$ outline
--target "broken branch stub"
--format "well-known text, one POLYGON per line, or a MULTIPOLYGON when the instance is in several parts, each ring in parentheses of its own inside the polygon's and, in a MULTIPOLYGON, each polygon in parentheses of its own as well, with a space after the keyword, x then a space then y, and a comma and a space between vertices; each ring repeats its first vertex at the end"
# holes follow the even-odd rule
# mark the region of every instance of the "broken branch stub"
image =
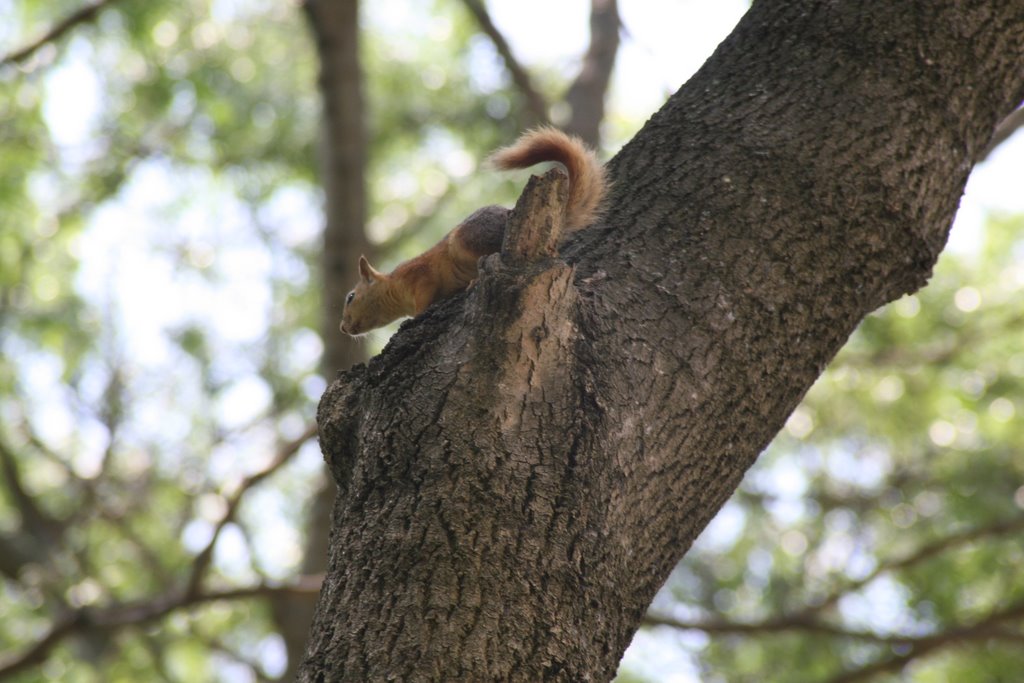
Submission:
POLYGON ((568 197, 568 179, 562 171, 556 168, 549 171, 542 176, 531 176, 524 190, 509 217, 502 244, 502 255, 513 261, 535 261, 541 258, 557 255, 557 247, 564 223, 564 212, 568 197))

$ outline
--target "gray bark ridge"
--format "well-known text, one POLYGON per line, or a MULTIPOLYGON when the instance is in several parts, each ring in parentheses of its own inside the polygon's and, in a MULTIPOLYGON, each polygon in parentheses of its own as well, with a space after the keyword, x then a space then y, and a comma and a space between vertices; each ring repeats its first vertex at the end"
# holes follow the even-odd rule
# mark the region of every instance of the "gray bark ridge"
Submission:
POLYGON ((486 260, 477 285, 405 324, 379 358, 341 377, 324 395, 319 412, 322 448, 342 491, 335 508, 330 562, 303 671, 303 680, 608 680, 655 592, 859 321, 874 308, 924 284, 942 246, 970 169, 997 125, 1024 97, 1024 4, 1016 2, 842 3, 759 0, 703 67, 610 163, 614 193, 602 223, 576 234, 563 252, 567 262, 486 260))

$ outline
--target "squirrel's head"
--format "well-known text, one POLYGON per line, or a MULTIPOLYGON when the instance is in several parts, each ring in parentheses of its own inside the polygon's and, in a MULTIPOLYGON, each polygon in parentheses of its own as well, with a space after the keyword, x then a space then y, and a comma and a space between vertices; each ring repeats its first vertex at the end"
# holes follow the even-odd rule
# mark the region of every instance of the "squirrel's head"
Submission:
POLYGON ((346 296, 340 331, 353 336, 358 336, 389 323, 399 316, 392 314, 386 297, 389 276, 374 269, 364 256, 360 256, 359 263, 360 280, 346 296))

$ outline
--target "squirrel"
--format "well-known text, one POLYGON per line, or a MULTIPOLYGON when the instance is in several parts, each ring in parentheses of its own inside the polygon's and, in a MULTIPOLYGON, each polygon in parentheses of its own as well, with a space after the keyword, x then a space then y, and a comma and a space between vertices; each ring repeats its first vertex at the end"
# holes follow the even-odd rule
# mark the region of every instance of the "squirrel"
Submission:
MULTIPOLYGON (((500 251, 506 223, 512 210, 493 204, 477 210, 424 253, 400 264, 389 275, 375 270, 363 255, 358 262, 360 278, 354 289, 347 294, 340 328, 343 333, 358 336, 405 316, 419 315, 432 304, 467 288, 477 278, 479 258, 500 251)), ((608 186, 604 169, 593 152, 580 140, 552 127, 541 127, 524 133, 513 145, 494 151, 489 160, 492 165, 503 170, 524 168, 548 161, 560 163, 568 172, 569 192, 564 214, 564 230, 568 232, 588 226, 596 219, 608 186)))

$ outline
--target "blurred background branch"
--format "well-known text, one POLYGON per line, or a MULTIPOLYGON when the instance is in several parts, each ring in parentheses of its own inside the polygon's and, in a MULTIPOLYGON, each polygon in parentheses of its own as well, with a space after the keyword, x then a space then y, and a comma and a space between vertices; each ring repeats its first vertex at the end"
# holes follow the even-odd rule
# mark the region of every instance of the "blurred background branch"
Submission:
POLYGON ((58 21, 50 28, 37 38, 0 58, 0 67, 10 65, 20 64, 26 61, 45 45, 53 43, 59 40, 67 33, 81 24, 93 21, 102 10, 119 0, 96 0, 87 4, 58 21))

